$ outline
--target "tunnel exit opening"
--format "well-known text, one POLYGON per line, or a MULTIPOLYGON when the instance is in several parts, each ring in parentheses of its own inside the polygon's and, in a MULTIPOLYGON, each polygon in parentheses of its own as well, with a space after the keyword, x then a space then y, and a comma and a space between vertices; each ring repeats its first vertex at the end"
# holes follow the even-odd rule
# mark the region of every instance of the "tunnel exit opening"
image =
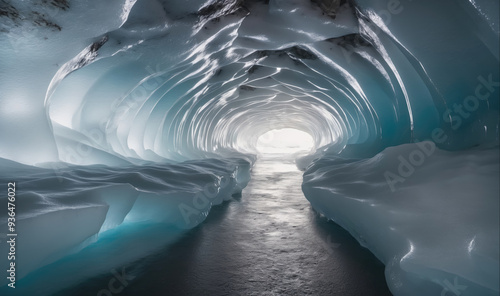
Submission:
POLYGON ((301 130, 290 128, 286 128, 282 129, 277 129, 271 130, 263 134, 258 138, 256 148, 259 154, 294 154, 300 152, 306 152, 311 151, 314 147, 314 141, 311 135, 301 130))

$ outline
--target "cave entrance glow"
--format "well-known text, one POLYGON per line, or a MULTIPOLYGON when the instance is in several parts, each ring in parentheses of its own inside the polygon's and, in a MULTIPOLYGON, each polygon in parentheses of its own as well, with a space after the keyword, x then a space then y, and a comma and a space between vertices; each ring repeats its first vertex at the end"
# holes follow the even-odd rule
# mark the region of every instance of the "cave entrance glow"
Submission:
POLYGON ((310 151, 314 146, 314 142, 311 135, 303 131, 291 128, 285 128, 283 129, 279 129, 271 130, 263 134, 258 138, 256 148, 260 154, 291 154, 302 151, 310 151))

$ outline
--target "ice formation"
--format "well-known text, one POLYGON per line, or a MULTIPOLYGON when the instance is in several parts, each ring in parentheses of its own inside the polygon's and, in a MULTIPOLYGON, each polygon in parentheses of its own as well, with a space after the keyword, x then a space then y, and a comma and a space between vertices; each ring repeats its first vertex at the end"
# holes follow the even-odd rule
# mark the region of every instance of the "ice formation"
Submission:
MULTIPOLYGON (((114 230, 121 225, 129 227, 134 224, 155 225, 163 225, 173 231, 168 236, 174 236, 184 229, 190 229, 203 221, 212 207, 230 199, 232 195, 240 193, 249 180, 249 163, 243 159, 209 159, 184 162, 180 164, 149 164, 112 167, 95 165, 87 166, 67 166, 54 168, 55 164, 48 168, 31 167, 0 158, 1 167, 0 176, 2 180, 15 180, 18 185, 16 227, 18 235, 16 252, 17 278, 22 278, 32 271, 72 254, 93 243, 100 243, 99 235, 114 230)), ((120 258, 124 263, 146 252, 137 249, 134 257, 120 258)), ((9 245, 4 242, 0 246, 0 253, 9 254, 9 245)), ((165 237, 151 244, 150 249, 161 245, 165 237)), ((0 263, 4 266, 8 265, 7 256, 1 256, 0 263)), ((4 276, 0 281, 3 286, 9 282, 4 276)), ((2 224, 3 230, 7 231, 7 224, 2 224)), ((130 240, 138 238, 130 236, 130 240)))
MULTIPOLYGON (((396 295, 497 295, 499 290, 499 193, 499 149, 479 148, 457 152, 449 152, 438 149, 431 141, 414 144, 407 144, 389 148, 370 158, 358 158, 329 154, 308 168, 304 176, 303 190, 313 207, 345 228, 364 246, 371 250, 386 266, 386 278, 392 293, 396 295)), ((350 147, 346 147, 346 155, 350 147)))
MULTIPOLYGON (((209 186, 218 192, 213 201, 200 203, 190 228, 203 220, 212 204, 219 203, 245 187, 251 163, 255 162, 259 137, 272 129, 293 128, 307 133, 313 138, 315 153, 299 158, 297 164, 306 170, 303 188, 313 207, 346 228, 387 265, 387 280, 394 295, 420 295, 451 290, 455 280, 468 286, 460 295, 498 294, 498 164, 499 114, 499 2, 487 0, 396 0, 378 1, 292 0, 247 1, 237 0, 91 0, 81 1, 59 0, 0 1, 0 174, 2 182, 19 181, 19 224, 27 236, 20 277, 91 243, 95 235, 127 223, 149 222, 186 227, 180 206, 209 186), (418 141, 431 140, 438 146, 410 176, 396 175, 401 155, 416 155, 418 141), (66 238, 35 251, 36 235, 47 237, 33 226, 57 229, 52 235, 66 238), (449 235, 449 228, 462 229, 449 235)), ((1 210, 0 230, 6 228, 7 214, 1 210)))

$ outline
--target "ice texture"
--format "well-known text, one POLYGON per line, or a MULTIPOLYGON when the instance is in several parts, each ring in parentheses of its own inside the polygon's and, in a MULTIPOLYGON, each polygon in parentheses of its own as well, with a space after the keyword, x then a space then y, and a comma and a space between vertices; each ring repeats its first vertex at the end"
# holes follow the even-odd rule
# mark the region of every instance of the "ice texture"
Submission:
MULTIPOLYGON (((492 249, 498 249, 498 235, 491 234, 494 217, 476 211, 498 209, 491 182, 498 170, 488 175, 494 161, 491 151, 467 150, 477 146, 497 148, 499 140, 499 1, 481 0, 356 0, 352 1, 298 0, 241 1, 237 0, 88 0, 82 1, 0 0, 0 181, 16 181, 23 185, 20 196, 20 226, 30 245, 22 244, 19 280, 30 271, 42 273, 39 267, 63 257, 84 260, 68 255, 84 247, 87 255, 110 246, 98 237, 124 238, 143 223, 190 228, 204 220, 212 204, 217 204, 243 188, 249 177, 249 168, 256 159, 258 137, 273 129, 294 128, 312 135, 315 153, 299 157, 297 165, 306 170, 304 190, 315 208, 336 221, 360 200, 360 208, 380 201, 380 212, 371 208, 365 213, 381 219, 371 221, 371 232, 360 230, 369 248, 388 265, 388 280, 395 295, 417 292, 420 282, 425 292, 455 285, 455 279, 443 276, 456 274, 458 283, 469 286, 463 293, 489 293, 497 291, 488 262, 496 262, 492 249), (385 181, 383 165, 397 171, 398 152, 430 139, 438 146, 431 158, 403 182, 385 181), (379 235, 394 238, 394 253, 375 237, 390 226, 399 229, 399 234, 379 235), (442 265, 430 270, 426 260, 437 254, 464 256, 452 264, 445 260, 432 261, 442 265), (207 183, 219 193, 209 202, 195 198, 207 183), (65 239, 47 241, 36 251, 35 247, 53 224, 58 224, 51 235, 65 239), (341 189, 346 209, 330 209, 333 196, 341 189), (444 235, 442 241, 431 244, 431 238, 412 238, 418 228, 426 234, 444 235), (428 219, 418 219, 425 203, 433 204, 428 219), (453 221, 461 231, 447 239, 447 226, 453 221), (361 202, 366 197, 355 197, 372 184, 370 202, 361 202), (185 200, 193 200, 200 209, 180 208, 185 200), (445 223, 437 223, 438 212, 457 211, 443 217, 445 223), (435 233, 418 227, 422 221, 431 225, 435 233), (453 220, 460 211, 470 211, 470 216, 453 220), (350 177, 340 184, 327 176, 350 177), (237 162, 238 171, 224 167, 237 162), (329 182, 315 188, 315 180, 329 182), (413 242, 417 253, 407 251, 413 242), (401 206, 403 219, 395 217, 401 206), (453 196, 462 202, 447 203, 453 196), (471 246, 471 251, 463 252, 463 245, 471 246)), ((367 219, 355 213, 339 223, 351 231, 367 219)), ((5 223, 6 213, 0 210, 1 223, 5 223)))
POLYGON ((437 127, 448 135, 437 144, 443 149, 459 149, 498 140, 498 88, 499 74, 498 1, 371 1, 306 1, 191 1, 185 5, 176 0, 107 1, 89 0, 84 2, 31 0, 22 2, 4 0, 2 6, 0 44, 0 86, 0 133, 12 140, 0 150, 0 157, 28 164, 60 160, 76 164, 103 163, 115 165, 120 158, 154 161, 177 160, 253 153, 258 137, 271 129, 296 128, 311 134, 318 149, 335 141, 342 145, 367 143, 379 149, 428 138, 437 127))
POLYGON ((328 153, 314 163, 306 170, 302 187, 305 195, 317 211, 347 229, 359 242, 377 256, 386 266, 386 280, 393 295, 498 295, 499 291, 499 164, 499 148, 478 148, 454 152, 445 151, 435 147, 434 143, 428 141, 388 148, 372 157, 356 157, 347 147, 340 154, 328 153))
MULTIPOLYGON (((204 220, 212 207, 230 199, 232 195, 239 194, 249 181, 250 162, 239 159, 209 159, 172 164, 151 163, 138 166, 133 165, 113 167, 99 165, 79 166, 62 165, 58 163, 45 164, 48 168, 33 167, 0 158, 0 180, 3 184, 15 180, 18 187, 16 199, 16 233, 18 233, 16 255, 17 281, 21 279, 31 272, 87 247, 99 246, 101 235, 123 225, 129 228, 135 225, 147 225, 172 229, 172 234, 178 234, 196 226, 204 220)), ((7 231, 7 214, 4 210, 0 215, 0 229, 7 231)), ((126 262, 143 255, 145 251, 137 250, 136 254, 120 259, 126 262)), ((7 255, 9 246, 4 241, 0 246, 0 252, 7 255)), ((165 241, 165 237, 152 242, 150 248, 159 246, 165 241)), ((7 256, 1 256, 0 263, 3 267, 8 265, 7 256)), ((1 277, 0 286, 7 285, 7 277, 1 277)), ((7 196, 1 196, 1 203, 7 205, 7 196)), ((108 260, 101 255, 91 260, 108 260)), ((122 236, 133 236, 133 232, 129 233, 125 231, 122 236)))

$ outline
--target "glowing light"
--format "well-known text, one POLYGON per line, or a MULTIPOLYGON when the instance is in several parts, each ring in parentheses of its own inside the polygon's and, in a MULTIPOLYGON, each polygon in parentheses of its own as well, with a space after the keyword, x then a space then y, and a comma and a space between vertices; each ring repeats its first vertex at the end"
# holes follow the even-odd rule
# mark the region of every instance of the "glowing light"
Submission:
POLYGON ((290 154, 302 151, 310 151, 314 146, 314 142, 312 136, 309 134, 300 130, 289 128, 272 130, 271 130, 263 134, 258 138, 256 147, 258 152, 262 154, 290 154))

